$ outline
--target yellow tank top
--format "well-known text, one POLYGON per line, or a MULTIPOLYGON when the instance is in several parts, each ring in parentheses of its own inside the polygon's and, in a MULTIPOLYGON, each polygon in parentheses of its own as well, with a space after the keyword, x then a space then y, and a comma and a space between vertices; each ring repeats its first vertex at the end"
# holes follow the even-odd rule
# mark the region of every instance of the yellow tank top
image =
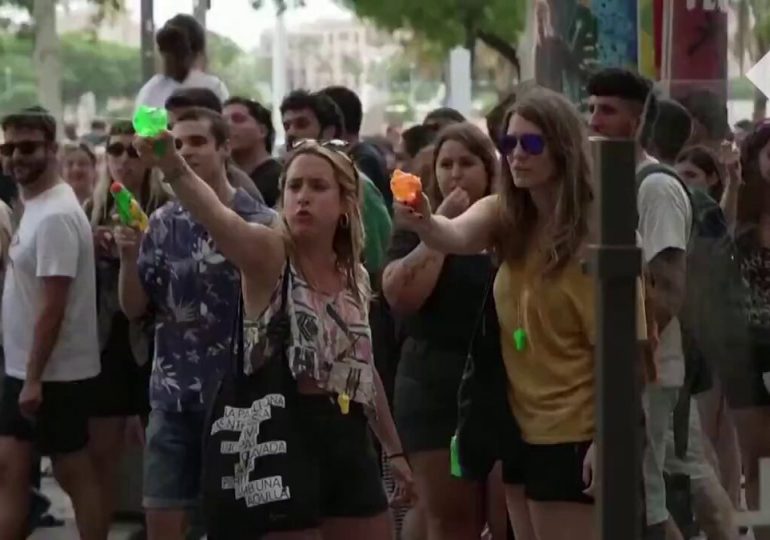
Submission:
MULTIPOLYGON (((595 322, 594 279, 584 271, 580 260, 574 259, 556 276, 545 278, 541 275, 542 264, 536 250, 531 250, 525 261, 502 264, 494 282, 494 296, 499 317, 502 351, 509 384, 509 403, 520 426, 524 440, 531 444, 554 444, 592 440, 594 434, 594 366, 595 322), (517 346, 516 333, 525 335, 523 347, 517 346)), ((637 295, 638 338, 647 339, 641 288, 637 295)), ((636 362, 638 358, 630 358, 623 361, 636 362)))

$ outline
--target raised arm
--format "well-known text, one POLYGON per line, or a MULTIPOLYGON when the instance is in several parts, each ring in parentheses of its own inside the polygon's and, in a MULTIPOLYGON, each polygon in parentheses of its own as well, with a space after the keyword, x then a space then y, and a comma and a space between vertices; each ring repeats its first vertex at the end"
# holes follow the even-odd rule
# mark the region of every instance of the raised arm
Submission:
POLYGON ((445 254, 453 254, 464 255, 477 254, 490 247, 492 243, 498 208, 499 200, 497 195, 490 195, 476 202, 465 212, 452 220, 442 216, 432 214, 426 198, 417 210, 399 203, 394 203, 394 212, 397 224, 418 234, 425 245, 430 248, 445 254))
POLYGON ((141 156, 152 166, 160 168, 164 174, 164 180, 170 184, 180 202, 192 215, 195 219, 207 229, 219 250, 227 259, 240 268, 245 275, 256 283, 264 282, 263 277, 270 281, 268 287, 272 287, 274 279, 280 272, 285 258, 284 242, 279 231, 269 227, 247 222, 227 206, 222 203, 212 188, 196 175, 174 148, 174 139, 166 132, 156 139, 148 139, 138 138, 135 144, 141 156), (159 157, 153 151, 153 145, 156 140, 162 141, 166 150, 164 155, 159 157))

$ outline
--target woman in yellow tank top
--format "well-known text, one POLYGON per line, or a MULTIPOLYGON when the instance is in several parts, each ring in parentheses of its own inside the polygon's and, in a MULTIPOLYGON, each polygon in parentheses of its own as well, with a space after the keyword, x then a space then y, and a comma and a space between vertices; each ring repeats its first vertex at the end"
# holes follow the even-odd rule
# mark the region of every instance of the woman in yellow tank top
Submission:
MULTIPOLYGON (((396 221, 418 233, 426 245, 446 253, 477 253, 484 249, 494 249, 502 263, 494 283, 494 296, 500 321, 502 350, 508 379, 508 399, 525 443, 520 459, 504 465, 507 503, 517 540, 589 540, 594 538, 593 496, 594 373, 595 317, 593 280, 582 268, 589 235, 589 218, 592 195, 587 133, 577 110, 564 96, 540 88, 523 98, 508 112, 505 135, 500 140, 503 170, 500 194, 484 198, 455 220, 432 215, 426 200, 418 208, 396 205, 396 221)), ((639 338, 647 338, 640 294, 639 338)))

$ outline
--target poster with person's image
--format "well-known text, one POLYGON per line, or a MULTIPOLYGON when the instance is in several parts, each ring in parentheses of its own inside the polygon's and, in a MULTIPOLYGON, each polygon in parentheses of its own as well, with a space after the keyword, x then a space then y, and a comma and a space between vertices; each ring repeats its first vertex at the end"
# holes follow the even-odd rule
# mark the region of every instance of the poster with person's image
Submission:
POLYGON ((580 104, 586 100, 585 85, 590 74, 597 64, 597 21, 590 8, 588 0, 534 0, 534 4, 532 25, 535 29, 534 66, 536 83, 565 94, 574 102, 580 104))
POLYGON ((584 88, 592 72, 600 67, 617 66, 636 69, 638 62, 638 8, 636 0, 535 0, 532 12, 535 41, 534 53, 535 79, 538 84, 563 93, 583 109, 587 98, 584 88))

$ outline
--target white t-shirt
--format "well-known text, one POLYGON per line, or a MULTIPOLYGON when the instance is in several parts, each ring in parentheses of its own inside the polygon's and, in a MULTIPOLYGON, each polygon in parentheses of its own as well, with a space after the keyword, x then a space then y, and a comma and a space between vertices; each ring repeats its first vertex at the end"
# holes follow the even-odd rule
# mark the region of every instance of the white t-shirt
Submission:
MULTIPOLYGON (((690 237, 692 222, 692 210, 688 195, 677 179, 665 173, 654 173, 647 176, 641 184, 638 194, 639 232, 642 238, 642 246, 645 262, 649 263, 656 255, 666 249, 673 248, 686 251, 690 237)), ((675 317, 664 329, 660 329, 658 354, 659 382, 663 387, 679 387, 684 383, 685 366, 680 323, 675 317)), ((657 161, 648 158, 639 164, 637 170, 657 161)))
POLYGON ((2 317, 6 373, 13 378, 25 379, 40 305, 42 288, 41 277, 64 276, 72 278, 64 316, 57 340, 43 374, 42 381, 75 381, 95 377, 101 371, 97 331, 95 263, 91 226, 71 187, 64 183, 60 183, 26 202, 23 215, 11 243, 10 258, 5 278, 2 317))
POLYGON ((224 83, 216 76, 197 70, 192 70, 184 81, 180 83, 174 79, 163 74, 157 74, 147 81, 138 93, 135 104, 135 109, 142 105, 160 108, 164 108, 167 99, 179 88, 207 88, 213 91, 223 103, 229 97, 229 93, 224 83))

